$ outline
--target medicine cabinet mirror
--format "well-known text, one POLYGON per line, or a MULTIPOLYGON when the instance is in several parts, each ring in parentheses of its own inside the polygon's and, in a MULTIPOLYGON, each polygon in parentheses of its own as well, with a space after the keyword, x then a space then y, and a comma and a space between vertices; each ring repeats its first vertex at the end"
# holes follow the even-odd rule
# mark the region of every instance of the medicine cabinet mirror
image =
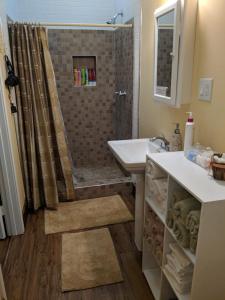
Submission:
POLYGON ((177 85, 179 54, 180 25, 181 13, 180 0, 174 1, 168 5, 161 7, 155 11, 155 61, 154 84, 154 96, 156 100, 162 101, 170 105, 174 105, 176 101, 177 85))

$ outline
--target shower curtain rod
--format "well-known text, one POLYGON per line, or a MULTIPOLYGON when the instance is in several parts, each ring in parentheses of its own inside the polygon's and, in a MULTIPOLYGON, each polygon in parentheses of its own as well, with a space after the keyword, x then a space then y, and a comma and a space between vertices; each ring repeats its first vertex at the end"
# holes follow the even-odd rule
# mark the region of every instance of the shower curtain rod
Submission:
MULTIPOLYGON (((55 22, 49 23, 43 23, 45 22, 37 23, 29 23, 24 22, 24 24, 30 24, 34 26, 39 26, 54 27, 58 26, 67 27, 100 27, 105 28, 103 27, 110 28, 131 28, 134 26, 131 24, 109 24, 91 23, 53 23, 55 22)), ((11 24, 14 24, 9 22, 9 26, 11 24)))

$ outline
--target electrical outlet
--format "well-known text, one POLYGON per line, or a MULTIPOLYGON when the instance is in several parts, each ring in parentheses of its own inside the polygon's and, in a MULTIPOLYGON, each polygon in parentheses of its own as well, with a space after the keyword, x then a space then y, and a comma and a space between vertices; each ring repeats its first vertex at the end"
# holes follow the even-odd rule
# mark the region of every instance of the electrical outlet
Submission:
POLYGON ((201 100, 209 102, 212 100, 212 95, 213 83, 213 79, 211 78, 202 78, 200 79, 199 90, 199 100, 201 100))

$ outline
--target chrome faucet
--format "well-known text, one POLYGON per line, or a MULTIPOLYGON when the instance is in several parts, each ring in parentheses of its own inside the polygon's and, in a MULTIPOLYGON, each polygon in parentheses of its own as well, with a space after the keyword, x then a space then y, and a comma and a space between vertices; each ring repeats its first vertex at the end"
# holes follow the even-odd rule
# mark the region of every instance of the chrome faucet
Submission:
POLYGON ((170 143, 169 142, 165 137, 161 136, 157 136, 157 137, 150 138, 150 142, 155 142, 156 140, 160 140, 162 141, 160 147, 161 145, 161 148, 167 151, 170 151, 170 146, 169 148, 170 143))

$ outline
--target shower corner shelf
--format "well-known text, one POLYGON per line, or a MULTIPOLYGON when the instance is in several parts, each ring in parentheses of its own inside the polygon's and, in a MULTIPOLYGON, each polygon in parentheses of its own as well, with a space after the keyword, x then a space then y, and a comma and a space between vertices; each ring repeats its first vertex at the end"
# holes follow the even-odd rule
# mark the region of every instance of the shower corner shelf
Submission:
POLYGON ((167 225, 165 221, 165 216, 161 214, 149 197, 149 191, 148 180, 146 180, 145 197, 145 214, 149 207, 159 219, 164 227, 163 252, 162 264, 158 265, 153 253, 146 245, 145 239, 143 239, 143 263, 142 268, 145 276, 155 298, 155 299, 166 300, 170 298, 177 298, 180 300, 197 300, 201 299, 208 300, 214 299, 221 300, 225 299, 225 286, 220 279, 225 277, 225 264, 224 260, 225 242, 225 220, 224 216, 225 206, 225 183, 222 182, 219 184, 210 177, 207 171, 187 160, 184 156, 183 152, 170 152, 172 153, 148 154, 147 158, 146 173, 149 168, 147 166, 153 163, 166 173, 168 177, 166 205, 167 211, 171 203, 173 191, 179 189, 185 190, 201 203, 201 212, 197 248, 196 254, 192 254, 191 251, 180 246, 173 232, 167 225), (170 251, 169 244, 176 243, 193 264, 194 271, 191 284, 191 288, 188 293, 184 294, 178 293, 174 286, 173 281, 167 273, 164 267, 167 261, 166 256, 170 251))
POLYGON ((73 56, 73 73, 74 79, 73 77, 74 82, 74 86, 77 88, 92 87, 96 87, 97 83, 96 80, 97 76, 96 71, 96 56, 73 56))

